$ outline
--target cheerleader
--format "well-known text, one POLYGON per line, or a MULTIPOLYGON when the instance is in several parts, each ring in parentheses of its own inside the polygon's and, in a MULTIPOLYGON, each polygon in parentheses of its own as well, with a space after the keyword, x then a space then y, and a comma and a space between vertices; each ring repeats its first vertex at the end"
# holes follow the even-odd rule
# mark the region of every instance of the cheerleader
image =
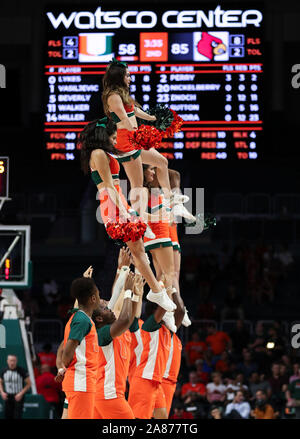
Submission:
POLYGON ((164 192, 167 203, 172 204, 173 200, 168 173, 168 160, 154 148, 147 150, 135 149, 130 142, 130 133, 137 128, 137 117, 150 121, 155 121, 157 117, 146 114, 129 94, 129 89, 131 80, 129 71, 126 63, 113 59, 108 66, 103 79, 103 88, 102 99, 105 113, 110 118, 117 123, 117 142, 116 146, 123 154, 117 158, 123 165, 131 186, 131 204, 133 208, 143 215, 147 207, 147 191, 143 186, 143 172, 142 163, 157 167, 157 175, 160 185, 164 192))
POLYGON ((155 277, 149 265, 147 257, 144 249, 142 237, 145 233, 146 225, 141 219, 132 215, 132 211, 126 201, 119 184, 119 166, 118 161, 110 154, 122 154, 116 148, 116 123, 109 121, 105 118, 100 120, 89 123, 80 134, 78 146, 81 150, 81 168, 85 174, 91 173, 92 178, 98 189, 100 196, 100 208, 101 216, 107 232, 112 239, 117 239, 126 243, 130 250, 135 265, 150 287, 150 291, 147 296, 147 299, 158 304, 168 311, 174 310, 176 306, 169 297, 166 291, 159 283, 155 277))
POLYGON ((150 183, 153 182, 155 173, 155 167, 148 165, 143 165, 144 179, 144 186, 147 187, 148 193, 148 210, 151 214, 159 212, 161 213, 159 221, 151 222, 148 223, 155 236, 154 240, 144 236, 144 242, 145 250, 151 253, 153 261, 160 267, 160 271, 165 275, 165 286, 168 292, 172 293, 173 280, 174 276, 174 269, 173 248, 169 230, 169 216, 164 214, 164 209, 162 196, 159 188, 150 188, 150 183))
MULTIPOLYGON (((145 250, 150 250, 152 255, 153 263, 157 278, 160 279, 164 276, 166 287, 170 288, 170 278, 168 278, 164 269, 165 266, 164 261, 161 260, 160 253, 151 251, 158 243, 162 246, 167 246, 172 249, 169 251, 168 262, 166 263, 170 264, 171 270, 169 269, 169 276, 172 276, 171 285, 172 283, 172 293, 178 292, 178 301, 180 305, 185 311, 182 325, 187 327, 191 325, 191 321, 188 316, 188 313, 180 294, 180 286, 179 281, 180 277, 181 257, 181 248, 179 242, 177 228, 177 224, 168 222, 163 228, 160 224, 149 224, 153 232, 158 234, 159 238, 154 240, 151 240, 144 237, 145 250)), ((158 194, 160 193, 159 184, 155 171, 156 168, 144 166, 144 183, 148 186, 149 192, 158 194)), ((169 169, 168 172, 173 193, 179 193, 180 189, 180 173, 177 171, 169 169)), ((182 203, 174 205, 174 213, 177 212, 177 215, 187 217, 191 220, 196 218, 184 207, 182 203)), ((165 313, 165 319, 168 319, 168 324, 174 328, 174 322, 169 313, 165 313)), ((162 196, 160 195, 160 205, 163 204, 162 196)))

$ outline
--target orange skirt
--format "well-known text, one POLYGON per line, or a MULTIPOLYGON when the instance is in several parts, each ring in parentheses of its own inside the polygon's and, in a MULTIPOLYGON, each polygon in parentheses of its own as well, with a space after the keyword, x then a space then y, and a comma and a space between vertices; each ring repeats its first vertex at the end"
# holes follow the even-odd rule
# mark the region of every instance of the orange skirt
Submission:
POLYGON ((115 185, 119 198, 119 203, 123 205, 127 211, 131 211, 131 220, 122 220, 119 209, 110 197, 107 189, 105 188, 100 191, 100 210, 102 221, 106 228, 107 233, 112 239, 126 242, 130 241, 134 242, 143 237, 146 229, 146 225, 142 219, 132 213, 135 212, 131 209, 126 200, 119 185, 115 185))
POLYGON ((118 129, 117 132, 117 142, 115 146, 116 149, 123 152, 129 152, 135 150, 135 149, 131 144, 129 140, 129 135, 130 131, 126 129, 118 129))
MULTIPOLYGON (((115 222, 119 221, 119 208, 115 204, 110 197, 107 189, 100 190, 100 195, 99 199, 100 203, 100 210, 103 223, 105 224, 109 221, 115 222)), ((130 208, 125 198, 121 188, 119 185, 114 185, 119 195, 119 201, 125 208, 128 211, 130 208)))

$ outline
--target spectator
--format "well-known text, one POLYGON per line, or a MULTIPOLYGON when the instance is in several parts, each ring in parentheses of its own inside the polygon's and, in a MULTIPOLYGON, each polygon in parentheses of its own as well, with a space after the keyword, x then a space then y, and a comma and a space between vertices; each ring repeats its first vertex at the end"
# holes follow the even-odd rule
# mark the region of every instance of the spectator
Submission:
POLYGON ((256 419, 275 419, 279 413, 275 413, 273 408, 267 401, 267 397, 266 393, 262 390, 257 390, 255 394, 255 406, 254 410, 251 410, 251 416, 256 419))
POLYGON ((191 413, 184 410, 184 407, 182 403, 178 403, 174 405, 174 409, 173 413, 170 417, 170 419, 194 419, 193 415, 191 413))
POLYGON ((236 375, 235 381, 236 385, 238 385, 239 386, 242 391, 243 389, 244 394, 248 394, 249 393, 249 389, 245 382, 245 377, 243 373, 239 372, 236 375))
POLYGON ((251 395, 251 399, 255 399, 255 398, 257 391, 261 390, 262 391, 269 397, 271 396, 271 388, 269 382, 264 379, 264 375, 259 375, 259 373, 255 371, 253 372, 252 372, 250 377, 249 380, 249 390, 251 395))
POLYGON ((39 359, 40 365, 46 364, 49 365, 52 371, 52 372, 56 373, 56 354, 52 352, 52 347, 51 343, 45 343, 43 347, 43 351, 38 353, 38 357, 39 359))
POLYGON ((206 343, 212 350, 214 356, 220 356, 222 352, 226 350, 231 351, 232 347, 232 343, 230 338, 228 334, 222 331, 217 331, 216 327, 212 324, 211 324, 207 327, 207 331, 208 335, 206 338, 206 343))
POLYGON ((198 381, 204 383, 205 385, 208 383, 209 379, 209 373, 205 371, 203 365, 204 361, 203 359, 199 359, 195 361, 196 372, 198 377, 198 381))
POLYGON ((284 385, 288 385, 288 381, 287 377, 281 376, 280 373, 280 364, 276 362, 275 361, 272 365, 271 370, 271 376, 269 380, 269 382, 271 389, 272 394, 271 395, 271 400, 273 407, 274 405, 275 410, 281 410, 283 406, 284 400, 284 385))
POLYGON ((195 332, 192 333, 192 340, 187 343, 185 347, 185 353, 186 363, 188 367, 190 367, 194 365, 196 360, 199 359, 203 358, 203 354, 207 348, 205 342, 201 341, 200 338, 199 333, 195 331, 195 332))
POLYGON ((242 362, 238 364, 238 370, 243 373, 246 379, 250 378, 251 373, 257 371, 258 369, 257 363, 253 361, 252 355, 250 351, 248 349, 244 349, 243 352, 243 360, 242 362))
POLYGON ((226 402, 233 401, 236 392, 239 390, 246 392, 248 391, 248 387, 244 384, 243 383, 243 375, 241 374, 236 374, 233 376, 229 376, 226 380, 226 402))
POLYGON ((193 371, 189 373, 189 382, 182 385, 181 391, 181 395, 184 405, 188 405, 192 402, 199 401, 203 400, 206 396, 206 386, 202 383, 198 381, 198 379, 197 372, 193 371))
POLYGON ((292 363, 291 358, 289 355, 285 354, 283 355, 282 355, 281 359, 282 365, 283 363, 286 367, 286 369, 288 376, 291 376, 293 373, 293 367, 292 363))
POLYGON ((211 408, 210 414, 211 412, 211 417, 214 419, 222 419, 222 407, 214 406, 214 404, 211 408))
POLYGON ((230 333, 230 337, 232 341, 232 344, 234 353, 240 356, 242 352, 243 348, 247 347, 250 341, 250 334, 248 330, 246 328, 243 320, 239 319, 240 320, 237 320, 235 329, 230 333))
POLYGON ((250 414, 251 408, 249 402, 245 401, 245 397, 243 391, 239 390, 235 394, 233 402, 230 403, 226 406, 225 415, 226 418, 235 419, 248 419, 250 414))
POLYGON ((267 339, 264 328, 263 323, 259 321, 255 327, 255 331, 254 335, 250 338, 250 342, 247 349, 250 349, 253 355, 253 359, 257 364, 259 370, 265 373, 269 373, 270 364, 271 364, 270 358, 267 354, 268 349, 267 348, 267 339))
POLYGON ((22 418, 22 414, 25 394, 31 387, 31 382, 27 371, 21 367, 17 365, 18 359, 16 355, 10 355, 7 356, 7 367, 0 372, 0 393, 4 403, 4 415, 5 419, 18 419, 22 418))
POLYGON ((280 359, 284 353, 285 347, 285 342, 282 337, 278 336, 277 330, 273 327, 272 327, 268 329, 267 343, 268 355, 270 356, 273 362, 280 359))
POLYGON ((300 379, 300 368, 299 363, 294 363, 293 366, 293 375, 290 376, 289 381, 290 384, 294 381, 298 379, 300 379))
POLYGON ((236 318, 243 320, 244 318, 244 311, 241 303, 241 299, 236 290, 236 287, 233 285, 229 285, 227 294, 226 294, 224 302, 224 306, 222 310, 221 311, 221 320, 236 318))
POLYGON ((285 395, 287 403, 286 404, 287 407, 294 407, 295 409, 296 415, 296 419, 300 419, 300 376, 299 378, 292 381, 289 385, 286 391, 285 395))
POLYGON ((45 299, 47 304, 52 305, 57 305, 59 301, 60 297, 60 295, 58 291, 58 286, 55 280, 51 280, 49 279, 44 282, 42 290, 43 291, 43 295, 45 299))
POLYGON ((212 382, 208 383, 206 387, 207 395, 207 400, 210 404, 215 403, 217 402, 222 404, 225 401, 226 397, 226 387, 223 383, 222 381, 222 377, 221 373, 215 371, 212 375, 212 382))
POLYGON ((61 389, 61 385, 55 381, 55 375, 51 373, 51 367, 47 364, 41 364, 41 373, 36 379, 37 393, 43 395, 46 401, 55 408, 56 414, 59 418, 61 410, 60 403, 61 389))
POLYGON ((215 367, 215 362, 213 356, 212 350, 209 348, 204 352, 203 371, 209 373, 209 374, 213 372, 215 367))
POLYGON ((281 363, 279 365, 279 372, 281 377, 284 378, 286 385, 289 381, 289 376, 287 370, 287 366, 285 364, 281 363))
POLYGON ((220 358, 216 363, 215 370, 220 372, 223 373, 228 372, 230 369, 230 360, 227 351, 223 351, 220 357, 220 358))

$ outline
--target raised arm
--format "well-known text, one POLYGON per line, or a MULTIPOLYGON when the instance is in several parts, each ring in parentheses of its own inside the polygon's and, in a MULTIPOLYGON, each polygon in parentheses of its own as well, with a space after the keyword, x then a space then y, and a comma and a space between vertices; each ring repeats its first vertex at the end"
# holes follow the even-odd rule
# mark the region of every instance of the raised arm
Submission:
POLYGON ((111 298, 108 304, 108 308, 113 310, 123 288, 128 274, 129 273, 129 269, 131 262, 131 254, 129 248, 122 247, 120 250, 118 260, 118 266, 114 282, 112 287, 112 291, 111 298))
POLYGON ((130 326, 132 322, 131 320, 132 314, 132 293, 134 282, 134 274, 130 271, 126 280, 124 288, 125 292, 123 296, 123 302, 119 317, 111 326, 110 330, 110 334, 113 339, 123 334, 130 326))
POLYGON ((140 108, 136 106, 134 108, 134 112, 136 117, 151 121, 155 121, 156 119, 156 117, 149 114, 145 112, 140 108))
POLYGON ((174 291, 171 297, 172 301, 176 304, 177 307, 175 311, 174 312, 175 324, 178 330, 181 325, 185 314, 185 310, 183 302, 181 298, 176 291, 175 293, 174 291))
POLYGON ((133 293, 139 299, 133 307, 133 319, 135 316, 138 320, 141 316, 142 306, 143 301, 142 301, 144 289, 144 286, 146 282, 140 274, 136 274, 135 277, 135 281, 133 293))

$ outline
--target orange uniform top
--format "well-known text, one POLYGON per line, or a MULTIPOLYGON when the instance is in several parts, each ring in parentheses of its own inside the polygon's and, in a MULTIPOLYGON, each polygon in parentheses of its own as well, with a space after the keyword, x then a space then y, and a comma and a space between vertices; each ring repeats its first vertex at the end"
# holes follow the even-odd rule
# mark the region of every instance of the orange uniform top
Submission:
POLYGON ((175 384, 177 382, 177 378, 179 373, 181 362, 182 349, 182 345, 181 341, 178 336, 174 333, 172 333, 171 340, 171 345, 168 358, 165 372, 163 376, 163 382, 170 382, 175 384))
POLYGON ((142 319, 135 318, 133 323, 130 329, 131 334, 130 355, 130 363, 129 368, 128 381, 130 382, 135 372, 136 368, 140 364, 141 357, 143 350, 143 342, 141 332, 141 328, 143 323, 144 323, 142 319))
POLYGON ((66 371, 62 386, 64 392, 72 391, 91 392, 96 392, 96 380, 98 364, 98 340, 95 325, 91 318, 86 313, 79 309, 74 312, 65 326, 64 337, 64 347, 68 339, 78 340, 79 344, 76 349, 72 360, 66 371))
POLYGON ((140 363, 137 367, 134 376, 154 381, 161 382, 165 371, 169 354, 171 343, 171 335, 169 330, 162 324, 156 322, 152 314, 142 325, 141 332, 143 343, 143 350, 140 363))
POLYGON ((97 399, 104 399, 106 400, 113 399, 125 396, 126 382, 128 374, 130 358, 130 354, 131 336, 129 331, 127 331, 120 336, 113 339, 110 334, 110 329, 111 325, 107 325, 97 330, 99 347, 98 373, 97 376, 96 393, 97 399))

